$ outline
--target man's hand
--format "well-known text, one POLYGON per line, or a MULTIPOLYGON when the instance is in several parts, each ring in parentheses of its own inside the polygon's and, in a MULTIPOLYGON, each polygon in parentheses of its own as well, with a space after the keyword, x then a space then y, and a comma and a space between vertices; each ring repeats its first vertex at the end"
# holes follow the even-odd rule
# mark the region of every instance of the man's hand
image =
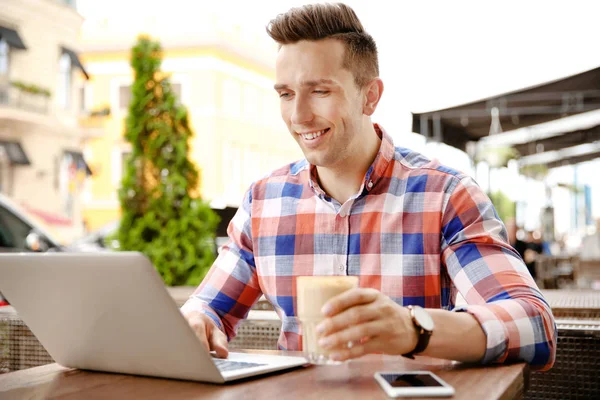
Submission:
POLYGON ((204 345, 208 351, 214 350, 219 358, 227 358, 228 354, 228 344, 226 335, 217 327, 210 317, 205 314, 195 311, 183 315, 184 316, 196 334, 198 338, 204 345))
POLYGON ((373 289, 358 288, 349 290, 331 299, 323 308, 323 313, 327 318, 318 325, 317 329, 320 333, 319 345, 333 352, 330 356, 335 360, 341 361, 362 356, 369 353, 382 353, 400 355, 412 351, 416 346, 418 339, 418 335, 407 308, 400 306, 388 297, 373 289))

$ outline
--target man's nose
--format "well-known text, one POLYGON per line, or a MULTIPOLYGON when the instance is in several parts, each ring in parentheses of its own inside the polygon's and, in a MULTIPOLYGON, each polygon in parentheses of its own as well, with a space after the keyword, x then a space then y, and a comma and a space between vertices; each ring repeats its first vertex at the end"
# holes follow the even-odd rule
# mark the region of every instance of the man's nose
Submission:
POLYGON ((314 116, 310 104, 306 100, 297 97, 295 101, 294 108, 291 118, 291 122, 295 125, 299 125, 304 124, 313 120, 314 116))

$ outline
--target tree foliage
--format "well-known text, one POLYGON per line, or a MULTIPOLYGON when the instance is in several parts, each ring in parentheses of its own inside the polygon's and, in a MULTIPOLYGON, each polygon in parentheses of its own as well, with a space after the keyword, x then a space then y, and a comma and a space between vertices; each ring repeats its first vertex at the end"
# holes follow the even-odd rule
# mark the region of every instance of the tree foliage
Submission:
POLYGON ((219 218, 198 193, 199 173, 189 157, 189 141, 192 136, 186 109, 178 103, 167 75, 161 72, 162 53, 160 44, 147 37, 140 37, 131 52, 131 64, 135 76, 132 88, 132 100, 129 106, 126 122, 125 138, 131 145, 132 151, 125 163, 125 169, 119 192, 122 214, 118 235, 120 250, 139 251, 147 255, 168 285, 198 285, 215 259, 215 233, 219 218))

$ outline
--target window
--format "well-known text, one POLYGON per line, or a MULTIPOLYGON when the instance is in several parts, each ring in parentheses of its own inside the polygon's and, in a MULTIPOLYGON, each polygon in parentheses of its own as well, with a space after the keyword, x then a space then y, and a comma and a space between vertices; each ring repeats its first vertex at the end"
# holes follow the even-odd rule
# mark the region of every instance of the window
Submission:
POLYGON ((9 45, 4 40, 0 38, 0 104, 8 102, 9 91, 8 93, 9 83, 9 45))
POLYGON ((60 106, 65 109, 67 109, 70 107, 71 99, 71 85, 72 81, 71 77, 72 73, 71 63, 71 59, 69 55, 65 53, 63 53, 60 58, 59 63, 59 82, 57 94, 57 98, 60 106))
POLYGON ((4 154, 8 159, 11 164, 26 165, 32 165, 20 142, 16 141, 8 141, 0 140, 0 147, 2 147, 4 151, 4 154))
POLYGON ((81 86, 79 89, 79 109, 82 113, 86 111, 87 109, 85 99, 85 86, 81 86))
POLYGON ((120 86, 119 87, 119 102, 118 102, 120 111, 121 110, 127 110, 132 99, 132 92, 131 85, 122 85, 120 86))
POLYGON ((9 68, 9 46, 6 42, 6 41, 0 38, 0 82, 2 82, 2 77, 6 77, 8 76, 9 68))

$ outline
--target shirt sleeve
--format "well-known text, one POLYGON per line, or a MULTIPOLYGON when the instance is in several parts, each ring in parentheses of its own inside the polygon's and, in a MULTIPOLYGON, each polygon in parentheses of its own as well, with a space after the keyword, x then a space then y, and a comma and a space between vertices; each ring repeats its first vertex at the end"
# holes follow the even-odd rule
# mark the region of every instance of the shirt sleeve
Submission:
POLYGON ((236 334, 236 328, 240 320, 245 319, 251 308, 262 294, 258 280, 253 252, 251 214, 252 193, 251 189, 245 194, 243 203, 234 216, 228 227, 229 242, 223 246, 219 255, 200 285, 181 308, 182 313, 197 311, 207 314, 227 336, 230 341, 236 334))
POLYGON ((450 188, 442 218, 442 260, 454 284, 468 303, 453 310, 467 312, 477 319, 486 335, 487 345, 482 363, 513 361, 526 361, 535 369, 551 369, 555 359, 557 335, 556 325, 550 308, 517 252, 509 245, 506 230, 489 198, 469 176, 454 181, 450 188))

